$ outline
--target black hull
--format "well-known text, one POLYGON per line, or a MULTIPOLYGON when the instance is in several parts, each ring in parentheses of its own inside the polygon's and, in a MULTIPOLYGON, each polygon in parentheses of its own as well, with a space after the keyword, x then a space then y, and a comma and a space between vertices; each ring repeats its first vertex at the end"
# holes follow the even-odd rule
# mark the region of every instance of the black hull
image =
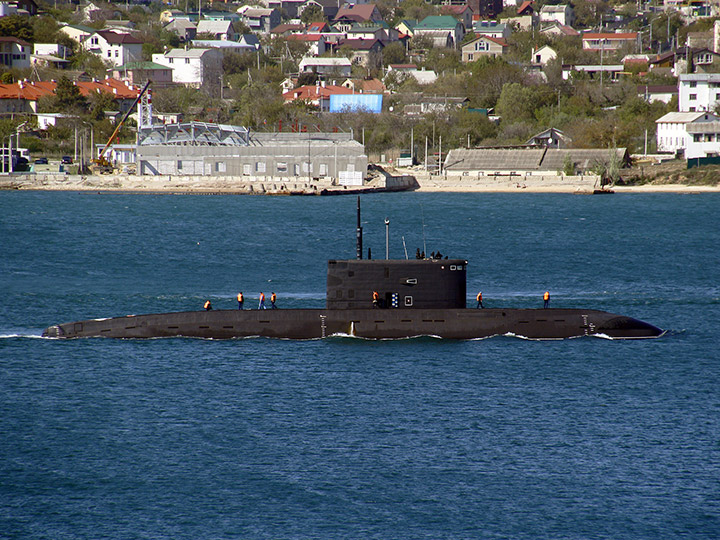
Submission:
POLYGON ((312 309, 272 310, 216 310, 142 315, 82 321, 51 326, 43 332, 43 337, 58 338, 103 337, 128 338, 190 337, 214 339, 226 339, 257 336, 290 339, 315 339, 338 335, 348 335, 372 339, 396 339, 427 335, 450 339, 470 339, 509 334, 535 339, 560 339, 592 335, 602 335, 616 339, 635 339, 659 337, 664 332, 653 325, 628 317, 596 310, 562 309, 352 309, 343 310, 312 309))

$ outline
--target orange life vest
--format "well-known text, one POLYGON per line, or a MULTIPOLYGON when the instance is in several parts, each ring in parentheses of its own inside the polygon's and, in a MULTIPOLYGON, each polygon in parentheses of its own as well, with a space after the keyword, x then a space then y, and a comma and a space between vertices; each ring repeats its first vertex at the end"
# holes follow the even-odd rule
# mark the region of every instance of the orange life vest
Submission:
POLYGON ((544 294, 543 298, 545 301, 549 300, 549 293, 547 290, 544 294))
POLYGON ((264 293, 261 293, 260 296, 260 301, 264 301, 265 300, 265 296, 264 293))
POLYGON ((209 300, 205 302, 204 307, 207 310, 210 306, 211 308, 211 303, 209 300))
POLYGON ((477 296, 477 300, 478 302, 482 301, 482 294, 480 291, 477 296))
POLYGON ((373 300, 375 301, 379 300, 379 293, 376 291, 374 291, 372 297, 373 295, 373 300))
POLYGON ((276 294, 274 293, 272 293, 271 298, 271 302, 273 302, 273 304, 276 300, 276 294))
POLYGON ((243 296, 242 292, 241 294, 240 292, 237 296, 237 298, 238 302, 242 302, 244 301, 243 296))

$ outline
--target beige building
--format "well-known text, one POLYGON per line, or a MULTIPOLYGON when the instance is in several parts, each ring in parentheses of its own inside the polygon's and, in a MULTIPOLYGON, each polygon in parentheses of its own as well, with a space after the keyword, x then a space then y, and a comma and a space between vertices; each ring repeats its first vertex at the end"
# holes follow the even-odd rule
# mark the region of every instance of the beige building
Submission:
POLYGON ((462 62, 473 62, 484 56, 502 56, 506 51, 508 46, 504 39, 495 38, 487 36, 481 36, 471 41, 462 46, 462 62))

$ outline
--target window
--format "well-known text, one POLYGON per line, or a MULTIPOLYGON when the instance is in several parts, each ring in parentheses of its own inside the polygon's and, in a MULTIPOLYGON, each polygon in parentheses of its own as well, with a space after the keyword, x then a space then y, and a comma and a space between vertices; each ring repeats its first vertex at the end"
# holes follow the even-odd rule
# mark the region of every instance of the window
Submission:
POLYGON ((177 170, 180 171, 181 171, 183 167, 182 160, 178 160, 177 163, 177 170))
POLYGON ((689 112, 695 112, 696 110, 696 108, 694 107, 689 107, 689 112))
POLYGON ((172 64, 174 60, 173 58, 169 58, 168 60, 170 64, 172 64))
POLYGON ((190 59, 188 58, 185 59, 185 64, 190 64, 190 59))
POLYGON ((276 166, 277 168, 277 172, 282 173, 287 173, 288 169, 287 163, 285 162, 278 162, 276 166))
POLYGON ((226 172, 226 166, 225 162, 216 162, 215 165, 215 172, 226 172))
POLYGON ((692 81, 689 83, 689 87, 691 88, 695 88, 697 87, 697 83, 696 81, 692 81))
POLYGON ((697 100, 697 94, 689 94, 689 100, 693 101, 696 100, 697 100))
POLYGON ((701 142, 701 134, 693 134, 693 141, 696 142, 701 142))
POLYGON ((255 171, 258 172, 266 172, 266 166, 265 162, 256 162, 255 167, 255 171))

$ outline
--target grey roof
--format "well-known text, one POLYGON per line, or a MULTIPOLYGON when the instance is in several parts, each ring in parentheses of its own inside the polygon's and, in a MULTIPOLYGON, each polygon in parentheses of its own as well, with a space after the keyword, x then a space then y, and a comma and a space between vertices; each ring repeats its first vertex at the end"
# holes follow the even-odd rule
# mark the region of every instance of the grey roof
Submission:
MULTIPOLYGON (((575 163, 578 168, 585 170, 590 169, 599 163, 607 164, 610 160, 613 150, 607 149, 557 149, 535 148, 480 148, 478 149, 456 149, 449 152, 445 162, 445 168, 448 172, 475 171, 555 171, 562 170, 567 156, 575 163)), ((625 148, 614 149, 621 163, 626 163, 627 152, 625 148)))

